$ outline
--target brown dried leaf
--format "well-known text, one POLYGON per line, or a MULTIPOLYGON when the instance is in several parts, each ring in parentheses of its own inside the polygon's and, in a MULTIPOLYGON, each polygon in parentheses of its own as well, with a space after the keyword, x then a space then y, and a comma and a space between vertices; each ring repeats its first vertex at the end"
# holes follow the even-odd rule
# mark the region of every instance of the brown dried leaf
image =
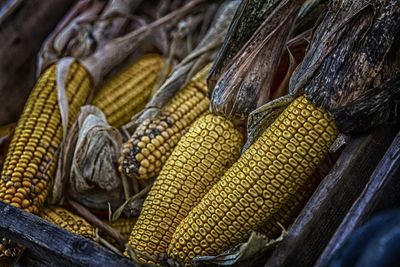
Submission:
POLYGON ((273 250, 284 238, 288 234, 284 230, 279 238, 275 239, 270 239, 261 233, 253 232, 251 234, 247 241, 236 246, 235 247, 216 256, 209 256, 197 257, 193 259, 193 266, 199 267, 206 266, 254 266, 260 258, 265 258, 265 254, 269 251, 273 250))
POLYGON ((196 7, 205 2, 205 0, 192 0, 182 7, 143 27, 123 36, 114 39, 96 51, 88 57, 80 61, 91 74, 95 85, 98 84, 114 67, 126 59, 142 42, 146 38, 154 31, 165 25, 181 19, 191 13, 196 7))
POLYGON ((122 181, 117 169, 119 153, 122 144, 122 140, 119 132, 108 124, 104 115, 100 110, 92 106, 84 106, 80 115, 82 123, 79 128, 78 136, 74 150, 71 166, 68 187, 69 194, 75 199, 86 206, 97 209, 107 209, 109 202, 113 208, 118 207, 124 199, 122 181))
POLYGON ((280 1, 276 0, 243 0, 239 6, 231 24, 230 25, 226 37, 213 65, 208 78, 208 85, 211 91, 213 90, 222 73, 226 71, 232 63, 232 61, 235 56, 249 40, 260 25, 269 15, 271 11, 278 5, 280 1))
POLYGON ((270 100, 270 90, 275 74, 276 70, 289 35, 299 10, 303 1, 298 0, 296 1, 283 1, 274 9, 269 12, 269 15, 263 22, 250 39, 230 62, 225 71, 221 74, 212 94, 211 104, 211 108, 214 114, 219 114, 228 118, 238 125, 244 125, 250 112, 256 108, 258 102, 264 102, 270 100), (260 96, 264 96, 262 100, 260 101, 260 96))
POLYGON ((195 49, 176 66, 174 68, 165 82, 146 106, 148 108, 160 108, 166 104, 172 97, 180 89, 199 71, 211 62, 222 43, 229 25, 238 6, 240 1, 236 0, 234 1, 225 1, 219 9, 212 24, 213 25, 195 49))

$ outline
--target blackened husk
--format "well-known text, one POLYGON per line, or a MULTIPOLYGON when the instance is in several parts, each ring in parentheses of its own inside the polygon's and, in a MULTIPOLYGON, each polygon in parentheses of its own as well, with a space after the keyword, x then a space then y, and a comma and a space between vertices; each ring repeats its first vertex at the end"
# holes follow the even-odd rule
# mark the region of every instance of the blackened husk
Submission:
POLYGON ((270 100, 270 90, 276 70, 279 64, 282 53, 286 47, 286 43, 293 25, 303 1, 299 0, 293 1, 281 1, 277 7, 269 11, 268 17, 262 23, 242 48, 228 64, 227 68, 221 74, 214 89, 211 100, 211 109, 214 114, 221 115, 229 119, 237 125, 244 125, 250 112, 256 108, 260 98, 266 101, 270 100))
POLYGON ((218 54, 210 71, 208 79, 208 84, 210 91, 214 88, 220 76, 225 70, 226 68, 237 53, 251 37, 256 30, 278 4, 281 1, 275 0, 243 0, 237 10, 232 22, 229 27, 225 40, 218 54))
POLYGON ((317 30, 310 48, 302 63, 295 72, 290 83, 291 91, 300 94, 304 93, 311 102, 328 110, 333 116, 340 130, 345 133, 353 133, 362 131, 384 122, 389 117, 387 112, 397 94, 398 82, 396 78, 398 62, 397 57, 391 53, 400 25, 400 0, 392 0, 380 1, 376 0, 346 1, 336 0, 331 3, 329 11, 317 30), (386 96, 391 98, 385 100, 386 96))

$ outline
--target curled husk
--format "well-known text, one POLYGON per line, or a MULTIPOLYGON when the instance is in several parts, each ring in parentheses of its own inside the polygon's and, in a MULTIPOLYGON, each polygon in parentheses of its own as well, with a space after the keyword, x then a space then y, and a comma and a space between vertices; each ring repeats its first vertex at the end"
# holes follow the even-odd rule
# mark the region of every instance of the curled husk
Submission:
POLYGON ((122 182, 116 167, 120 149, 122 145, 122 139, 118 131, 107 123, 105 116, 99 109, 93 106, 85 106, 82 109, 79 119, 81 121, 76 144, 71 164, 70 176, 68 186, 68 191, 71 196, 78 201, 88 207, 99 209, 106 209, 109 202, 112 207, 118 207, 124 200, 124 196, 122 182))

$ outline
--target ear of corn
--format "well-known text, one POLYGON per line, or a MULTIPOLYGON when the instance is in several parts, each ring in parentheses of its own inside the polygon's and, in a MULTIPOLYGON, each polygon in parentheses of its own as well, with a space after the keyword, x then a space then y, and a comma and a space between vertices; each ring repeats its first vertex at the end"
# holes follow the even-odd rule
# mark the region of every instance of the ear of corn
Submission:
POLYGON ((165 252, 175 230, 180 223, 230 165, 239 157, 241 147, 243 143, 243 138, 240 132, 234 128, 233 124, 225 118, 209 114, 199 118, 181 139, 162 169, 146 199, 141 213, 129 239, 129 245, 145 255, 154 256, 165 252))
POLYGON ((300 97, 295 100, 260 137, 221 178, 181 223, 175 232, 168 249, 168 254, 173 258, 185 264, 189 265, 195 256, 216 255, 244 240, 264 223, 269 221, 274 225, 278 225, 279 216, 274 218, 284 207, 290 197, 298 193, 298 189, 302 187, 325 156, 338 133, 336 127, 327 112, 314 106, 304 97, 300 97))
MULTIPOLYGON (((56 75, 56 66, 52 65, 43 72, 32 91, 14 133, 6 158, 0 181, 0 200, 4 202, 32 213, 38 213, 48 194, 56 167, 58 152, 63 134, 60 111, 57 102, 56 75)), ((90 92, 91 84, 91 77, 79 63, 75 62, 71 65, 66 82, 66 90, 69 106, 69 127, 77 115, 80 107, 84 104, 90 92)), ((0 255, 8 255, 13 254, 0 243, 0 255)), ((3 240, 3 244, 10 243, 3 240)))
POLYGON ((132 116, 144 108, 151 95, 151 93, 163 64, 162 58, 156 54, 150 54, 145 56, 112 78, 103 85, 96 94, 93 100, 92 104, 100 108, 104 113, 110 125, 116 127, 120 127, 129 122, 132 116))
POLYGON ((288 227, 292 224, 307 202, 318 185, 322 178, 314 173, 305 183, 305 184, 301 187, 283 203, 279 210, 276 211, 269 220, 265 221, 257 231, 263 233, 269 238, 273 239, 280 235, 283 231, 283 227, 288 227))
POLYGON ((39 216, 46 220, 66 230, 78 235, 92 239, 95 239, 95 231, 94 227, 87 222, 87 221, 63 208, 59 207, 45 207, 41 212, 39 216))
POLYGON ((107 224, 108 224, 116 230, 124 237, 127 239, 129 238, 131 231, 137 220, 132 218, 119 218, 118 220, 111 222, 107 222, 107 224))
POLYGON ((208 67, 197 74, 187 86, 178 92, 166 106, 162 109, 160 114, 154 118, 145 120, 136 130, 130 139, 124 144, 122 154, 120 161, 120 171, 129 177, 140 179, 149 179, 156 176, 159 172, 186 129, 194 120, 206 111, 209 105, 209 100, 207 96, 206 76, 208 67))

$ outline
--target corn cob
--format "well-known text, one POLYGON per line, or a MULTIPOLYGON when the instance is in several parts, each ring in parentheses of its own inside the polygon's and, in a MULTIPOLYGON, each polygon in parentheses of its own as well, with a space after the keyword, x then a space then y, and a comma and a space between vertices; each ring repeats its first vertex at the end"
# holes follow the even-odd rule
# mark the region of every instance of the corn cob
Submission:
POLYGON ((127 239, 129 238, 131 231, 137 220, 136 219, 128 218, 119 218, 118 220, 111 222, 107 222, 107 224, 108 224, 116 230, 124 237, 127 239))
POLYGON ((241 147, 243 143, 243 138, 240 132, 236 130, 231 122, 222 117, 208 114, 199 118, 182 138, 172 153, 156 180, 144 203, 143 208, 130 236, 129 245, 145 255, 151 256, 165 253, 175 229, 191 210, 224 172, 239 156, 241 147))
POLYGON ((263 223, 261 227, 256 230, 262 233, 273 240, 282 233, 283 229, 282 227, 289 227, 293 222, 296 218, 307 202, 318 185, 322 178, 317 175, 312 175, 306 182, 306 183, 297 190, 295 194, 291 195, 282 205, 280 209, 268 220, 263 223))
POLYGON ((252 231, 256 230, 264 223, 270 220, 275 226, 274 215, 278 213, 286 203, 287 199, 296 194, 323 159, 338 133, 337 128, 327 112, 313 105, 303 96, 296 99, 240 158, 222 177, 204 197, 201 201, 180 224, 174 234, 167 253, 173 258, 189 266, 192 259, 197 256, 218 254, 236 244, 245 240, 252 231))
POLYGON ((157 79, 159 71, 161 70, 163 61, 159 55, 155 54, 149 54, 140 59, 137 63, 133 64, 123 71, 118 74, 103 85, 95 96, 93 100, 92 104, 100 108, 104 113, 110 125, 116 127, 120 127, 130 121, 131 117, 136 113, 143 109, 150 97, 152 91, 157 79))
MULTIPOLYGON (((56 78, 56 66, 52 65, 42 73, 28 100, 11 141, 0 180, 0 200, 16 207, 32 213, 38 213, 49 192, 51 185, 51 180, 56 168, 58 150, 60 146, 63 133, 60 110, 57 101, 56 78)), ((66 81, 66 92, 69 104, 69 119, 68 126, 70 126, 77 114, 81 105, 84 104, 90 92, 91 84, 91 78, 85 69, 78 63, 72 63, 66 81)), ((4 246, 0 244, 0 254, 8 255, 13 254, 4 246)), ((9 244, 5 240, 2 244, 9 244)))
POLYGON ((95 239, 95 230, 93 226, 89 224, 86 220, 70 212, 63 208, 59 207, 45 207, 41 212, 39 216, 46 220, 66 230, 78 235, 92 239, 95 239))
POLYGON ((209 100, 207 96, 206 75, 208 71, 208 67, 200 72, 190 81, 188 85, 177 93, 172 99, 161 111, 159 115, 152 119, 145 120, 136 130, 129 140, 124 144, 122 154, 120 161, 120 171, 130 177, 141 179, 149 179, 156 176, 159 172, 186 129, 195 119, 206 111, 209 105, 209 100))

